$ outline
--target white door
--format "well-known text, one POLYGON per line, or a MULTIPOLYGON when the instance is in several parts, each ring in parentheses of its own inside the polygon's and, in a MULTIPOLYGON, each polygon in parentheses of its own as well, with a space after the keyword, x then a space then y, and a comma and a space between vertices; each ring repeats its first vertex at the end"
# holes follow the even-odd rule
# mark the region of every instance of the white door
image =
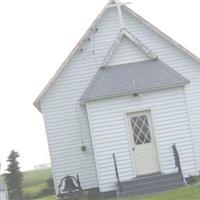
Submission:
POLYGON ((155 173, 159 172, 160 170, 157 154, 156 144, 155 143, 155 139, 153 131, 151 117, 149 112, 142 112, 140 113, 136 113, 128 116, 129 120, 129 125, 131 142, 134 160, 134 161, 136 176, 155 173))

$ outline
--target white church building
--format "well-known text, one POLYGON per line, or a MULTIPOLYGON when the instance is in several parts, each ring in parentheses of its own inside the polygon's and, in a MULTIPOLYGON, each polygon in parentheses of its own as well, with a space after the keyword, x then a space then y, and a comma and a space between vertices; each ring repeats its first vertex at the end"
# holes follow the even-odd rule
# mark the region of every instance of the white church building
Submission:
POLYGON ((1 176, 0 179, 0 200, 8 200, 8 194, 6 185, 3 181, 1 176))
POLYGON ((125 5, 117 1, 110 0, 80 41, 35 101, 34 105, 43 115, 46 129, 52 165, 53 174, 56 192, 61 179, 65 176, 79 174, 81 184, 83 189, 102 193, 111 192, 126 194, 142 194, 162 191, 175 188, 184 185, 184 178, 193 175, 199 174, 200 166, 200 60, 194 55, 133 11, 125 5))

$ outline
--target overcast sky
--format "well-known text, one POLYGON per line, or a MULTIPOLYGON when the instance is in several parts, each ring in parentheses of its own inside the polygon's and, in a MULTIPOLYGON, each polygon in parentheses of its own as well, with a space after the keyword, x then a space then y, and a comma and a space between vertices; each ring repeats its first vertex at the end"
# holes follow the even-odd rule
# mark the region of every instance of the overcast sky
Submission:
MULTIPOLYGON (((21 156, 20 161, 23 170, 27 170, 32 169, 35 165, 49 162, 49 156, 45 130, 42 116, 31 104, 64 60, 98 14, 102 9, 108 0, 10 0, 0 0, 0 92, 1 96, 0 101, 0 160, 5 170, 6 164, 6 159, 12 148, 19 152, 21 156)), ((159 28, 198 56, 200 57, 200 14, 199 10, 200 4, 199 0, 131 0, 133 2, 129 7, 159 28)))

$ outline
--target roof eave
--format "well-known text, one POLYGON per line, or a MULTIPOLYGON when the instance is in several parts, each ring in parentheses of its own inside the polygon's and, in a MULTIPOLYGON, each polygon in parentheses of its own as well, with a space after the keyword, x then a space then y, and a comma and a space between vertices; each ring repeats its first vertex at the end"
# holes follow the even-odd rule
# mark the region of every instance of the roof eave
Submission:
POLYGON ((41 112, 40 101, 39 95, 37 98, 33 103, 33 104, 39 112, 41 112))
POLYGON ((156 32, 158 33, 166 39, 171 43, 173 44, 181 50, 183 51, 190 56, 195 60, 200 63, 200 58, 186 48, 181 45, 181 44, 177 42, 169 36, 155 26, 141 16, 125 5, 124 4, 124 9, 129 12, 129 13, 133 15, 143 22, 145 24, 156 32))
POLYGON ((160 91, 163 90, 175 88, 184 87, 190 83, 190 81, 186 79, 188 81, 186 81, 183 83, 182 83, 175 85, 161 88, 157 88, 149 90, 142 90, 138 91, 140 90, 134 92, 130 91, 130 92, 118 94, 99 97, 91 98, 80 99, 80 105, 84 106, 89 102, 102 100, 112 98, 125 96, 135 94, 143 94, 147 93, 160 91))
POLYGON ((40 101, 43 96, 47 91, 54 81, 59 75, 63 69, 64 67, 69 61, 76 52, 80 47, 83 41, 85 40, 96 25, 103 15, 107 10, 107 9, 111 8, 110 4, 112 3, 109 1, 91 25, 80 40, 76 45, 69 55, 64 61, 56 72, 52 77, 50 80, 38 96, 35 100, 33 104, 41 113, 40 102, 40 101))
MULTIPOLYGON (((40 102, 40 101, 43 96, 47 91, 54 81, 59 75, 60 73, 63 69, 66 64, 80 47, 81 43, 85 40, 90 33, 93 27, 95 27, 95 26, 107 9, 110 8, 110 2, 108 2, 104 8, 100 13, 92 24, 81 39, 72 51, 67 58, 60 67, 44 88, 40 94, 38 96, 34 102, 33 104, 41 113, 40 102)), ((181 50, 183 51, 195 60, 200 63, 200 58, 199 58, 181 45, 163 32, 157 28, 149 22, 142 17, 126 6, 124 4, 123 8, 131 14, 136 17, 149 27, 162 36, 181 50)))

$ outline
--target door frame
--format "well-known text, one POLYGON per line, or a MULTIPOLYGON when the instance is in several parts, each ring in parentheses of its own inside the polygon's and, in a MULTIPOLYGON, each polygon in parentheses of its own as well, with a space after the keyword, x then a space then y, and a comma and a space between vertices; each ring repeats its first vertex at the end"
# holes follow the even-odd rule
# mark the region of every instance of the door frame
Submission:
POLYGON ((124 113, 127 127, 128 140, 130 153, 132 165, 133 173, 134 177, 137 177, 136 160, 134 151, 131 149, 135 146, 134 142, 134 138, 131 135, 132 129, 130 121, 130 119, 132 116, 136 116, 141 113, 146 114, 148 115, 148 119, 150 124, 151 136, 153 140, 155 148, 156 155, 155 156, 157 157, 159 172, 162 172, 162 169, 160 159, 160 154, 158 150, 157 139, 154 129, 154 124, 153 122, 152 111, 153 113, 152 109, 139 109, 130 111, 124 113))

